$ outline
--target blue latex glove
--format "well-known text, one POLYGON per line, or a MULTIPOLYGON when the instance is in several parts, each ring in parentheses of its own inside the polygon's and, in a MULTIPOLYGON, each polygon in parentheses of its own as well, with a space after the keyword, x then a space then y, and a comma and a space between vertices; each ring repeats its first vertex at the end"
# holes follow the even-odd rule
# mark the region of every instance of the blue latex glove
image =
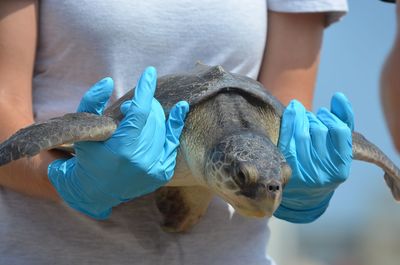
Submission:
MULTIPOLYGON (((52 162, 48 168, 48 177, 64 201, 71 207, 96 219, 104 219, 110 215, 112 207, 131 199, 152 192, 169 181, 173 174, 176 161, 177 148, 179 144, 179 138, 184 125, 184 120, 189 108, 188 103, 183 101, 178 103, 172 108, 167 123, 165 119, 165 114, 159 102, 153 97, 156 87, 157 74, 154 68, 150 67, 145 70, 137 84, 134 98, 124 103, 121 108, 124 118, 111 138, 103 142, 91 142, 87 141, 75 143, 76 156, 67 160, 63 159, 52 162)), ((114 81, 110 78, 105 78, 93 86, 84 96, 78 108, 78 112, 88 112, 101 115, 112 93, 114 81)))
POLYGON ((345 181, 349 174, 352 157, 352 132, 354 128, 354 117, 351 105, 345 96, 337 92, 331 99, 331 111, 321 108, 316 115, 306 110, 302 104, 295 100, 290 102, 283 115, 278 146, 292 169, 291 179, 284 189, 281 204, 274 214, 278 218, 297 223, 305 223, 313 221, 324 213, 334 192, 338 185, 345 181))

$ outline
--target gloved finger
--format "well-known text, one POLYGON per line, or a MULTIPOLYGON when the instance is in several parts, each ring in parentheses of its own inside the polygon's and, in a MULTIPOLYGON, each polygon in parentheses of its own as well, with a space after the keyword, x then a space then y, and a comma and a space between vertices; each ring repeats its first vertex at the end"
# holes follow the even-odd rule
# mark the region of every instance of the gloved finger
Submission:
POLYGON ((307 115, 307 112, 305 108, 299 101, 295 101, 294 107, 296 112, 296 116, 294 122, 294 135, 293 133, 296 148, 293 150, 296 150, 297 154, 301 154, 301 157, 298 156, 298 160, 302 157, 309 157, 311 144, 310 131, 310 127, 307 115))
POLYGON ((131 114, 138 116, 137 118, 138 122, 145 123, 150 112, 151 108, 152 101, 155 93, 157 79, 157 75, 156 71, 154 67, 147 67, 139 79, 137 84, 132 102, 131 108, 135 108, 135 111, 131 114))
POLYGON ((166 123, 166 140, 164 146, 164 152, 161 161, 165 169, 165 176, 167 181, 172 177, 174 170, 176 162, 177 149, 179 145, 179 139, 183 129, 184 125, 184 121, 189 110, 189 104, 185 101, 179 101, 171 110, 168 119, 166 123))
POLYGON ((141 132, 145 125, 148 118, 153 105, 154 95, 156 87, 157 75, 156 71, 154 67, 148 67, 143 73, 140 78, 136 87, 135 94, 133 99, 130 104, 129 109, 126 104, 121 107, 121 112, 125 114, 124 118, 121 122, 119 127, 130 130, 129 134, 133 137, 137 137, 141 132))
POLYGON ((343 93, 338 92, 334 94, 331 100, 331 112, 334 114, 345 123, 346 123, 349 128, 353 131, 354 131, 354 115, 351 104, 347 98, 343 93))
POLYGON ((340 157, 348 156, 349 152, 351 157, 352 143, 351 130, 346 124, 335 115, 329 111, 325 108, 321 108, 317 114, 318 119, 320 119, 323 124, 328 128, 329 132, 329 138, 334 148, 340 157))
POLYGON ((280 133, 279 137, 278 146, 281 151, 285 153, 290 149, 291 142, 295 143, 292 141, 294 133, 295 128, 296 110, 295 106, 296 104, 296 100, 292 100, 288 105, 285 110, 282 116, 280 128, 280 133))
POLYGON ((94 85, 86 92, 81 100, 77 110, 77 112, 85 112, 92 113, 100 115, 102 114, 106 104, 111 96, 113 89, 114 85, 113 78, 107 77, 101 80, 94 85))
POLYGON ((311 141, 313 148, 316 153, 320 158, 326 156, 327 148, 326 149, 326 144, 328 133, 328 129, 313 113, 309 112, 308 111, 307 116, 309 121, 310 129, 310 135, 311 141))
MULTIPOLYGON (((139 138, 145 141, 142 146, 143 148, 147 148, 153 145, 159 146, 161 151, 165 140, 165 119, 166 121, 165 114, 162 107, 158 101, 154 97, 153 100, 151 110, 149 114, 145 123, 141 125, 137 120, 137 116, 131 113, 136 109, 130 105, 134 104, 129 101, 122 104, 121 108, 121 112, 128 109, 124 118, 119 125, 117 129, 113 134, 112 139, 120 142, 120 139, 123 138, 123 142, 127 145, 137 145, 138 143, 136 140, 139 138)), ((138 149, 134 152, 143 152, 143 149, 138 149)), ((159 152, 160 157, 161 156, 161 152, 159 152)))

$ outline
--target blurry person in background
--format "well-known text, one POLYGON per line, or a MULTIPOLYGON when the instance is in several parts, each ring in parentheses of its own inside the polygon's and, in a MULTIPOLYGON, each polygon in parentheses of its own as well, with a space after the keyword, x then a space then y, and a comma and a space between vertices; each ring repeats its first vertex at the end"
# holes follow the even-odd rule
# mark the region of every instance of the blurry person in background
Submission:
POLYGON ((394 43, 390 52, 382 69, 380 87, 381 99, 384 112, 387 123, 395 146, 397 151, 400 152, 400 107, 399 103, 400 95, 400 77, 399 73, 400 69, 400 34, 399 30, 400 22, 400 4, 396 3, 396 0, 383 0, 381 1, 394 3, 396 4, 397 24, 397 31, 394 43))

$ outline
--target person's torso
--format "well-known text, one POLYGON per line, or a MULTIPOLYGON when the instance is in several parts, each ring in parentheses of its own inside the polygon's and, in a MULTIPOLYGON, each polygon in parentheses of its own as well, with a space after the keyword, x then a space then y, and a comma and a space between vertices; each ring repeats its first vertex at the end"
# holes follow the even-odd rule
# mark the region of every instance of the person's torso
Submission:
POLYGON ((158 0, 140 1, 121 0, 112 4, 106 1, 65 1, 43 0, 40 9, 40 32, 33 84, 34 108, 36 116, 39 120, 64 113, 74 111, 82 95, 88 87, 104 76, 112 76, 116 85, 115 97, 119 97, 135 85, 136 80, 145 67, 151 65, 157 68, 159 76, 188 71, 194 68, 197 61, 211 65, 223 65, 227 70, 247 75, 253 78, 257 78, 264 50, 266 35, 266 0, 258 0, 245 2, 238 0, 208 1, 174 0, 162 1, 158 0))
MULTIPOLYGON (((75 110, 83 93, 96 81, 105 76, 112 76, 116 85, 115 99, 134 86, 139 75, 146 66, 153 65, 161 75, 191 70, 197 61, 212 65, 221 64, 228 70, 257 78, 265 46, 267 9, 265 0, 244 1, 240 0, 206 1, 172 0, 122 1, 72 1, 44 0, 40 3, 40 26, 38 48, 33 81, 33 92, 35 119, 41 120, 75 110)), ((62 205, 28 197, 5 189, 0 189, 0 264, 249 264, 269 264, 266 249, 269 233, 266 219, 253 219, 241 217, 227 204, 218 198, 213 200, 206 214, 190 232, 183 234, 164 233, 160 227, 161 218, 151 194, 114 208, 110 220, 100 222, 92 220, 62 205)))

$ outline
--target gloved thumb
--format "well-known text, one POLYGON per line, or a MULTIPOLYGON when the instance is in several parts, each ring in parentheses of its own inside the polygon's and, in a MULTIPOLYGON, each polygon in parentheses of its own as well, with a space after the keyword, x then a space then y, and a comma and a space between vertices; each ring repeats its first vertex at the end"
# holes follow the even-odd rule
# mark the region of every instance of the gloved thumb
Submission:
POLYGON ((78 107, 77 112, 86 112, 95 114, 100 115, 102 114, 106 104, 111 96, 113 89, 114 85, 113 78, 107 77, 101 80, 94 85, 86 92, 81 101, 78 107))
POLYGON ((166 140, 164 146, 164 152, 163 156, 161 160, 162 163, 165 167, 165 175, 168 181, 172 176, 174 171, 177 152, 177 149, 179 145, 179 139, 181 135, 184 125, 184 121, 189 111, 189 104, 185 101, 179 101, 171 110, 168 119, 166 122, 166 140))

